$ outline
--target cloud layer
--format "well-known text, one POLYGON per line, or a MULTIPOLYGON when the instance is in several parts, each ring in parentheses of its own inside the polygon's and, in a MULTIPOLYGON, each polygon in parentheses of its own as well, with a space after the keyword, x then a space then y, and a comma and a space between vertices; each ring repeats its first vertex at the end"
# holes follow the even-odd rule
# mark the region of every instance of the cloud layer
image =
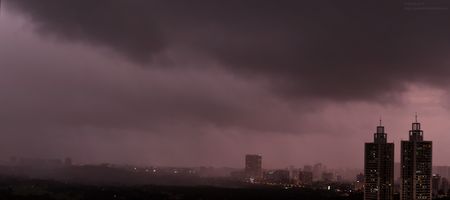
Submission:
POLYGON ((38 1, 16 0, 7 3, 31 17, 34 22, 37 30, 40 34, 56 36, 63 40, 83 42, 87 44, 109 48, 144 66, 153 66, 151 62, 169 52, 175 50, 181 54, 192 52, 196 55, 217 61, 226 69, 237 73, 269 80, 273 83, 274 91, 292 97, 310 96, 336 100, 386 101, 386 98, 396 98, 395 92, 404 91, 405 83, 417 81, 440 86, 447 84, 446 77, 449 73, 447 59, 450 43, 449 12, 445 10, 423 11, 413 11, 406 9, 407 2, 377 1, 362 2, 358 1, 285 1, 281 2, 265 1, 212 1, 196 0, 187 2, 183 1, 126 1, 112 0, 88 1, 52 0, 38 1))
POLYGON ((363 142, 371 139, 371 132, 380 114, 386 115, 390 137, 398 141, 408 130, 410 119, 401 118, 418 111, 429 117, 431 137, 438 138, 445 127, 435 128, 446 122, 449 67, 450 40, 449 15, 447 10, 411 10, 399 2, 385 1, 282 1, 237 1, 194 0, 190 1, 52 0, 14 0, 6 2, 2 10, 0 34, 0 84, 2 91, 0 95, 1 142, 4 147, 3 156, 19 154, 39 156, 73 155, 76 160, 92 161, 139 162, 175 165, 225 165, 240 166, 242 155, 246 153, 263 153, 269 166, 281 166, 328 160, 337 166, 341 162, 338 155, 345 155, 349 165, 358 165, 363 142))

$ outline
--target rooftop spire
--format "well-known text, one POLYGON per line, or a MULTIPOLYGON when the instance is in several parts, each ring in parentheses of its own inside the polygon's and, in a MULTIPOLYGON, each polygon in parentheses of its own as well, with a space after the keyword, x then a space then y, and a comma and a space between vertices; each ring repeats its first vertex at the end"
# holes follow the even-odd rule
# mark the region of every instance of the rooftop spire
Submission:
POLYGON ((412 123, 412 128, 409 133, 410 137, 410 141, 423 141, 423 131, 421 130, 421 126, 419 122, 418 121, 418 115, 416 111, 415 116, 415 122, 412 123))
POLYGON ((383 126, 382 125, 382 121, 380 116, 379 124, 380 125, 376 127, 376 133, 374 133, 374 142, 377 143, 386 143, 387 139, 387 134, 386 134, 383 126))

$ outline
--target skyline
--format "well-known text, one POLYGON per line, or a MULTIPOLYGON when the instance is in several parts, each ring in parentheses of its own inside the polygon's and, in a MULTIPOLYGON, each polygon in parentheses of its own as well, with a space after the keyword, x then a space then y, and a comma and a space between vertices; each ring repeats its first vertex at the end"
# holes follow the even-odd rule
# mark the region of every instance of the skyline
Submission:
POLYGON ((40 0, 39 3, 20 0, 2 0, 0 19, 0 142, 0 159, 12 156, 37 157, 70 157, 80 162, 91 163, 106 162, 174 166, 195 166, 242 167, 244 154, 261 154, 264 159, 263 167, 280 168, 292 165, 299 166, 321 162, 333 168, 364 168, 364 143, 372 140, 372 133, 381 115, 390 142, 395 144, 395 162, 400 162, 399 148, 401 139, 406 140, 416 111, 428 140, 433 141, 433 165, 450 165, 450 140, 447 133, 450 129, 449 66, 450 28, 446 25, 450 20, 450 15, 446 9, 429 13, 406 10, 402 5, 382 0, 364 5, 355 1, 336 3, 329 1, 305 2, 285 1, 281 3, 252 1, 206 1, 180 2, 170 5, 162 1, 88 1, 40 0))

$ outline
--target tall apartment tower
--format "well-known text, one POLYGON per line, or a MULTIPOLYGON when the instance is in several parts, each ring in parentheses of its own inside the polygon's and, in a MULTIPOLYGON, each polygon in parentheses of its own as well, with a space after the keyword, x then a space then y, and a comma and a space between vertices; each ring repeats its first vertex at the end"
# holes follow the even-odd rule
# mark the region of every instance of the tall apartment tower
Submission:
POLYGON ((402 178, 401 187, 401 200, 432 200, 432 141, 423 141, 423 131, 421 130, 420 123, 417 122, 417 114, 416 116, 416 121, 412 125, 412 130, 409 131, 409 141, 401 141, 401 180, 402 178))
POLYGON ((371 143, 365 143, 365 164, 364 168, 365 176, 364 180, 365 184, 364 191, 364 200, 393 200, 394 182, 394 143, 387 143, 387 135, 384 130, 384 126, 381 125, 381 119, 380 124, 377 128, 377 130, 374 134, 374 141, 371 143))
POLYGON ((247 178, 257 179, 261 179, 262 177, 262 157, 259 155, 246 155, 245 160, 245 173, 247 178))

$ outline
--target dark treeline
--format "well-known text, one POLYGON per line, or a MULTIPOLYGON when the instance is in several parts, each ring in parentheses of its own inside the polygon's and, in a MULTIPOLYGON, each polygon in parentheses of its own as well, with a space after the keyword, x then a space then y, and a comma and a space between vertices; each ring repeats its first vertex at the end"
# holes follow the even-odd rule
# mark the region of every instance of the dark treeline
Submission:
POLYGON ((28 179, 51 180, 89 185, 161 185, 181 186, 204 185, 225 186, 239 186, 243 183, 223 178, 205 178, 193 175, 173 174, 159 174, 147 173, 144 171, 139 171, 129 170, 122 168, 109 167, 102 165, 87 165, 83 166, 75 166, 52 168, 47 168, 32 166, 0 166, 0 176, 9 177, 27 177, 28 179))
POLYGON ((306 189, 292 188, 288 189, 280 187, 265 187, 225 188, 206 186, 158 186, 148 185, 144 186, 92 185, 43 180, 37 180, 18 178, 2 177, 0 180, 0 199, 11 200, 78 200, 91 199, 100 200, 104 199, 141 200, 147 199, 158 200, 230 200, 248 199, 269 200, 297 199, 314 200, 358 200, 362 199, 362 194, 351 194, 351 196, 341 196, 338 194, 330 191, 306 189))

